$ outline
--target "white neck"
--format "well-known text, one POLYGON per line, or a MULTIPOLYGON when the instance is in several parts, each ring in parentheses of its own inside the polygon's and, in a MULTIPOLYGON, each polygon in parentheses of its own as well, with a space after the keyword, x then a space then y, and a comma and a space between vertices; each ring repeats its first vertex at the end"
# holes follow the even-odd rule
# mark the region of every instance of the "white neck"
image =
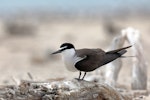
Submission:
POLYGON ((71 48, 73 49, 67 49, 63 51, 61 52, 63 53, 61 53, 63 57, 71 57, 75 56, 75 52, 76 54, 75 49, 71 48))
POLYGON ((73 72, 78 70, 75 68, 75 66, 76 62, 80 61, 82 58, 76 56, 76 53, 74 48, 70 49, 69 49, 62 51, 61 55, 62 53, 62 59, 63 59, 66 66, 69 71, 73 71, 73 72))

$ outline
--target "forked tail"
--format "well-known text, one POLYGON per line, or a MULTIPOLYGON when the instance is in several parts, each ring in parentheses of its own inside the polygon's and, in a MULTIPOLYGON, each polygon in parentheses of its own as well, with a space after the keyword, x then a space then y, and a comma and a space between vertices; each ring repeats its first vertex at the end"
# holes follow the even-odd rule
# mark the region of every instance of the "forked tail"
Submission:
POLYGON ((131 47, 133 47, 131 46, 133 45, 129 46, 118 49, 106 52, 106 54, 118 54, 116 55, 121 56, 127 52, 126 48, 127 49, 131 47))
POLYGON ((127 52, 126 48, 127 49, 131 47, 133 46, 128 46, 126 47, 125 47, 118 49, 106 52, 106 53, 103 59, 105 59, 102 61, 104 62, 100 64, 104 65, 118 58, 123 57, 122 55, 126 53, 127 52))

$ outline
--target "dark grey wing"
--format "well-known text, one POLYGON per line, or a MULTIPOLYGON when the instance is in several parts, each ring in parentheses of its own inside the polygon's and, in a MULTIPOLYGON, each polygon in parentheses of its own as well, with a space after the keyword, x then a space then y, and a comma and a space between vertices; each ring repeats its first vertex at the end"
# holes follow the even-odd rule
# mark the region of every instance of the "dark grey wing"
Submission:
POLYGON ((88 71, 92 71, 110 62, 111 62, 120 57, 128 51, 126 49, 131 47, 132 46, 127 46, 129 47, 126 47, 114 50, 107 52, 102 51, 104 50, 98 49, 82 49, 75 51, 77 52, 77 56, 84 58, 84 59, 76 63, 75 66, 78 70, 88 72, 88 71))
POLYGON ((84 59, 76 63, 75 66, 78 70, 82 71, 86 71, 86 72, 95 70, 96 68, 100 67, 99 64, 102 60, 103 62, 104 55, 105 57, 105 52, 103 50, 99 49, 78 49, 80 50, 76 50, 78 58, 79 57, 85 58, 84 59))

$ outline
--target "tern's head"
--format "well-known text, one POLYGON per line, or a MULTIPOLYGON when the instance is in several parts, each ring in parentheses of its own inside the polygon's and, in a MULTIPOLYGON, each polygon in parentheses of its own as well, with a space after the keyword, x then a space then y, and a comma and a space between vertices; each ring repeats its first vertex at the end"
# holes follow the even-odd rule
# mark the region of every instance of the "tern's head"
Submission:
POLYGON ((73 49, 74 51, 75 47, 72 45, 74 44, 68 43, 64 43, 59 47, 61 48, 57 51, 52 53, 53 54, 62 53, 60 52, 68 51, 73 49))

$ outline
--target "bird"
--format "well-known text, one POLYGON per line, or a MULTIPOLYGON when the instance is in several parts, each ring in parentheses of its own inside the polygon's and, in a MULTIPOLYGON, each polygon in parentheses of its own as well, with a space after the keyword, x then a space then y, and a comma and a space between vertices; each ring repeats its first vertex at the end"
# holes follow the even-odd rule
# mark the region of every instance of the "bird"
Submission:
POLYGON ((61 53, 62 58, 67 69, 70 71, 74 72, 79 71, 79 77, 76 79, 80 80, 84 80, 84 76, 85 77, 87 72, 90 72, 95 70, 100 67, 109 63, 117 59, 118 58, 123 57, 125 56, 121 56, 126 53, 128 48, 132 47, 132 45, 125 47, 114 50, 113 50, 106 52, 103 50, 99 48, 93 49, 86 48, 80 49, 75 49, 74 45, 70 43, 64 43, 60 45, 60 49, 50 54, 53 54, 51 55, 61 53), (81 77, 82 72, 84 72, 84 74, 82 78, 81 77))

